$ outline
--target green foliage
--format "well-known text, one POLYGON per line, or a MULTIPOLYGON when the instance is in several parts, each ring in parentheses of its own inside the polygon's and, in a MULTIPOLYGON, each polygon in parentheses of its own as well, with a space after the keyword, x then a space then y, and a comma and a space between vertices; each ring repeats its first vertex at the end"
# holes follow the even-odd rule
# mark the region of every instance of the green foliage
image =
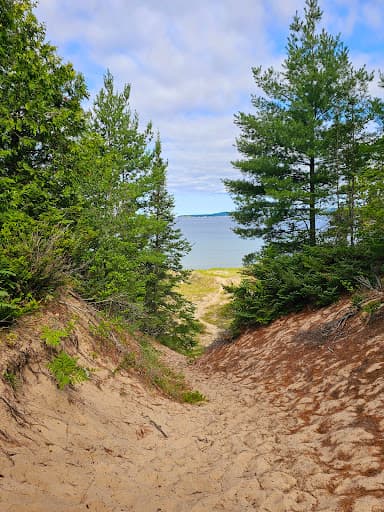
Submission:
POLYGON ((200 403, 206 401, 206 397, 198 391, 196 390, 192 390, 194 391, 187 391, 182 394, 182 396, 183 402, 193 404, 200 403))
POLYGON ((32 13, 33 1, 4 1, 0 7, 1 26, 0 79, 0 208, 0 323, 7 323, 34 307, 47 290, 55 289, 62 281, 68 265, 64 250, 70 235, 61 231, 70 221, 72 210, 77 201, 73 186, 74 177, 70 163, 71 148, 84 125, 84 114, 80 104, 87 94, 82 77, 75 73, 71 64, 64 64, 56 54, 55 48, 45 41, 45 30, 32 13), (58 231, 61 239, 58 245, 58 231))
POLYGON ((264 71, 259 67, 253 69, 254 79, 262 94, 252 97, 254 109, 252 114, 239 113, 234 120, 242 131, 236 145, 243 158, 233 163, 242 173, 245 179, 227 180, 226 184, 237 205, 234 217, 240 225, 234 230, 244 237, 262 236, 265 242, 265 250, 259 255, 249 255, 244 261, 248 268, 240 286, 230 288, 233 294, 234 330, 238 331, 247 326, 263 325, 284 314, 310 306, 319 307, 335 301, 341 294, 355 291, 357 276, 369 276, 383 271, 384 251, 383 223, 384 219, 383 158, 384 151, 382 132, 384 113, 383 101, 369 95, 369 87, 375 76, 364 67, 355 70, 350 60, 348 50, 340 40, 319 27, 323 15, 318 0, 306 0, 303 18, 296 14, 290 26, 286 56, 281 73, 271 68, 264 71))
MULTIPOLYGON (((34 2, 5 0, 0 6, 1 32, 0 77, 0 324, 6 324, 37 305, 38 301, 71 279, 83 293, 109 312, 128 319, 135 328, 156 336, 168 345, 185 350, 193 346, 197 325, 193 317, 193 308, 176 290, 178 283, 187 277, 179 262, 189 246, 174 226, 173 201, 166 189, 166 163, 162 161, 160 138, 155 139, 151 123, 141 129, 138 115, 130 108, 130 86, 126 85, 121 93, 115 90, 113 78, 109 72, 90 112, 86 114, 80 104, 88 94, 82 76, 75 72, 71 64, 63 63, 53 46, 45 41, 45 30, 33 14, 34 2)), ((59 344, 60 337, 45 333, 48 343, 59 344)))
POLYGON ((10 348, 14 348, 15 347, 17 343, 19 338, 17 334, 14 332, 9 332, 5 337, 5 341, 6 345, 10 348))
POLYGON ((197 403, 206 399, 200 392, 189 389, 182 374, 175 372, 163 363, 160 358, 159 353, 149 341, 143 339, 140 344, 140 350, 138 353, 129 351, 125 353, 122 360, 116 370, 128 370, 132 369, 140 374, 150 384, 172 399, 182 402, 191 403, 197 403))
POLYGON ((58 385, 59 389, 64 389, 68 385, 73 385, 88 380, 88 373, 86 369, 78 365, 77 360, 69 355, 64 351, 62 351, 47 365, 48 368, 55 378, 58 385))
POLYGON ((123 358, 118 367, 118 369, 124 369, 126 370, 130 368, 136 368, 137 366, 137 357, 135 353, 133 352, 128 352, 124 354, 123 358))
POLYGON ((71 335, 73 331, 74 326, 74 322, 72 321, 68 323, 67 327, 60 329, 55 329, 48 326, 43 326, 41 335, 41 339, 44 341, 47 346, 54 347, 58 347, 63 339, 71 335))
POLYGON ((371 315, 377 311, 382 305, 383 304, 381 300, 377 300, 375 301, 371 301, 367 304, 362 306, 361 310, 371 315))
POLYGON ((7 370, 3 372, 3 379, 11 386, 13 390, 16 390, 18 385, 18 379, 15 373, 14 373, 7 370))
POLYGON ((38 301, 66 282, 71 271, 71 265, 65 250, 67 232, 56 225, 53 229, 37 231, 25 231, 21 228, 18 233, 8 230, 7 238, 0 241, 0 262, 4 265, 0 274, 0 323, 9 323, 17 317, 38 307, 38 301))
POLYGON ((138 115, 129 108, 130 86, 125 86, 122 92, 115 91, 113 76, 108 71, 104 79, 104 85, 97 97, 91 112, 89 129, 79 144, 77 165, 82 176, 79 186, 84 201, 81 218, 76 230, 78 243, 74 247, 75 258, 82 269, 80 284, 82 291, 108 312, 128 320, 135 328, 146 334, 157 337, 163 343, 179 350, 188 350, 196 343, 195 338, 199 327, 193 316, 193 306, 178 292, 177 285, 188 277, 181 264, 181 258, 190 248, 174 225, 173 202, 166 189, 166 164, 162 161, 160 138, 155 139, 150 123, 142 132, 139 128, 138 115))
POLYGON ((256 263, 247 269, 246 275, 239 286, 228 288, 233 294, 233 301, 231 307, 234 318, 232 329, 237 332, 248 326, 258 326, 267 324, 282 315, 309 307, 319 307, 327 305, 337 300, 341 294, 349 292, 357 287, 356 276, 371 275, 372 262, 363 247, 308 247, 299 252, 292 255, 278 254, 271 250, 265 250, 256 263))
POLYGON ((352 305, 358 308, 364 299, 364 295, 363 295, 360 293, 354 293, 351 299, 352 305))
POLYGON ((114 332, 121 330, 121 327, 117 319, 110 318, 101 320, 95 325, 90 325, 90 330, 96 337, 100 338, 104 341, 108 341, 113 336, 114 332))

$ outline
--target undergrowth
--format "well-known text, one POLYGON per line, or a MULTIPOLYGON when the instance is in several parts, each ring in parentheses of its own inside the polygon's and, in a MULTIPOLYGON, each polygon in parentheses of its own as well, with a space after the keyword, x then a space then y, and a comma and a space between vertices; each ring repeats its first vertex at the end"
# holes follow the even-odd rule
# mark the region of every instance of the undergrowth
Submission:
POLYGON ((139 344, 139 351, 126 351, 116 371, 125 370, 132 370, 139 374, 146 382, 160 391, 167 396, 179 402, 192 403, 198 403, 207 399, 199 391, 191 390, 186 383, 184 375, 173 370, 161 361, 159 352, 148 339, 142 339, 139 344))
POLYGON ((234 319, 231 326, 233 334, 237 334, 247 327, 265 325, 283 315, 310 307, 316 308, 328 305, 338 300, 342 294, 351 293, 358 288, 358 279, 372 277, 372 268, 379 263, 371 258, 363 247, 328 246, 324 247, 305 247, 300 253, 288 254, 279 254, 269 247, 261 252, 256 261, 245 270, 243 280, 239 286, 232 286, 227 288, 233 295, 231 308, 234 319))
POLYGON ((59 389, 64 389, 68 385, 73 385, 88 380, 88 371, 77 363, 77 359, 73 358, 64 351, 62 351, 56 356, 55 356, 47 366, 55 378, 58 385, 59 389))
POLYGON ((13 390, 16 391, 19 385, 19 381, 18 377, 14 372, 7 370, 5 370, 3 374, 3 378, 6 383, 10 385, 13 390))
POLYGON ((56 353, 47 366, 54 377, 58 386, 61 390, 70 385, 74 385, 84 381, 88 380, 89 370, 79 365, 76 358, 72 357, 63 349, 57 354, 57 350, 64 340, 70 336, 73 332, 75 327, 75 322, 72 318, 64 327, 58 328, 53 328, 46 325, 42 327, 40 338, 44 341, 45 345, 56 353))
POLYGON ((43 326, 41 335, 41 339, 44 341, 47 346, 54 347, 58 347, 61 341, 71 335, 75 324, 73 320, 71 320, 66 327, 60 329, 56 328, 52 328, 48 326, 43 326))

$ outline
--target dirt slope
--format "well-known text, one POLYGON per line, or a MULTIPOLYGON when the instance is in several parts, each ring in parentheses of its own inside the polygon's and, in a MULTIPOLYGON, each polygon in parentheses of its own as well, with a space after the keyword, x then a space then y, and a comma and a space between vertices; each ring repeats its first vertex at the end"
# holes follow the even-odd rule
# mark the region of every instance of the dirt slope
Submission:
MULTIPOLYGON (((91 380, 66 391, 58 390, 48 373, 34 337, 37 319, 28 319, 21 352, 28 355, 23 363, 23 381, 16 393, 4 382, 0 383, 0 510, 6 512, 74 512, 90 510, 96 512, 203 512, 226 511, 294 512, 325 511, 384 512, 384 416, 383 399, 384 377, 384 320, 379 317, 367 324, 357 315, 338 322, 349 310, 350 305, 345 303, 314 313, 295 314, 266 328, 244 334, 235 344, 223 346, 205 355, 198 363, 191 365, 184 357, 162 348, 165 359, 174 367, 184 371, 194 386, 210 399, 199 407, 173 402, 145 388, 135 376, 126 373, 112 374, 117 362, 92 355, 93 343, 86 333, 86 319, 82 318, 76 335, 80 362, 90 360, 94 369, 91 380)), ((69 306, 45 314, 64 316, 84 307, 72 298, 69 306)), ((2 344, 0 348, 2 365, 14 348, 2 344)))

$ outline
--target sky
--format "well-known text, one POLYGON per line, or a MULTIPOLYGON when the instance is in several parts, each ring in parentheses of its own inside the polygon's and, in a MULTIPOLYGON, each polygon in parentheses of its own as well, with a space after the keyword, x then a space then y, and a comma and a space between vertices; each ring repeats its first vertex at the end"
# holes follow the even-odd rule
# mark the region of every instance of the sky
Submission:
MULTIPOLYGON (((285 47, 291 22, 296 11, 303 14, 304 0, 173 0, 45 0, 41 0, 35 11, 40 22, 46 25, 47 39, 57 46, 58 54, 84 75, 90 92, 91 102, 102 86, 104 73, 108 68, 114 76, 115 82, 120 91, 125 83, 131 84, 131 108, 138 112, 142 127, 151 119, 155 130, 159 130, 163 146, 163 155, 168 162, 168 187, 175 199, 175 214, 210 213, 235 209, 233 203, 222 182, 223 178, 239 178, 240 174, 230 163, 240 157, 234 143, 240 132, 233 122, 236 112, 252 113, 251 95, 258 93, 252 78, 252 67, 258 66, 279 68, 286 55, 285 47)), ((357 66, 365 64, 369 70, 384 70, 384 0, 319 0, 324 13, 322 25, 332 34, 341 34, 342 41, 348 46, 352 62, 357 66)), ((382 97, 376 76, 371 93, 382 97)))

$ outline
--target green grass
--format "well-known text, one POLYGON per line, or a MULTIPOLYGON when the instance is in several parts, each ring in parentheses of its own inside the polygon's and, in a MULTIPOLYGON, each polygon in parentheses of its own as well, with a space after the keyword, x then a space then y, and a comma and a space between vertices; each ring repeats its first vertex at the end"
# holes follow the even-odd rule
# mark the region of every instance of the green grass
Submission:
POLYGON ((195 270, 194 272, 215 277, 232 278, 238 278, 240 274, 241 270, 241 268, 210 268, 212 269, 199 270, 195 270))
POLYGON ((188 283, 182 283, 179 288, 179 292, 190 301, 195 302, 200 300, 206 296, 207 294, 214 293, 217 288, 217 285, 213 276, 201 274, 200 271, 194 271, 191 275, 190 279, 188 283))
POLYGON ((231 323, 232 317, 229 308, 229 304, 225 303, 226 304, 215 304, 207 308, 204 314, 201 319, 205 322, 219 327, 223 329, 228 329, 231 323))
POLYGON ((140 342, 140 353, 127 352, 116 370, 127 370, 132 369, 139 374, 146 381, 167 396, 179 402, 192 403, 194 404, 207 400, 199 391, 190 389, 186 382, 183 374, 176 372, 167 366, 161 361, 158 350, 153 346, 151 342, 144 339, 140 342))
POLYGON ((196 303, 208 295, 217 291, 221 288, 221 284, 217 282, 216 277, 228 279, 232 278, 237 279, 239 278, 241 269, 237 268, 211 268, 213 269, 197 270, 192 271, 189 283, 183 283, 179 288, 180 293, 186 297, 189 300, 196 303))

